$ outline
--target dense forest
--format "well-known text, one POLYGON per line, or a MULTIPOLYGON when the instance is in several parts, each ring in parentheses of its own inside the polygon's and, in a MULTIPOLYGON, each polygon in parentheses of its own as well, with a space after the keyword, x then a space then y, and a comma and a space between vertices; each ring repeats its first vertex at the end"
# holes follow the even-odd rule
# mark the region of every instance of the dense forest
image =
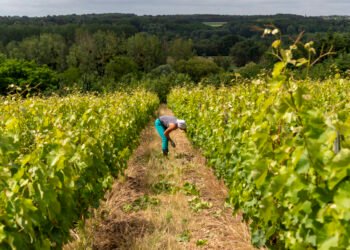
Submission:
MULTIPOLYGON (((87 90, 101 91, 121 87, 139 85, 140 81, 149 88, 155 88, 161 96, 168 92, 169 85, 186 82, 199 82, 205 77, 211 77, 213 83, 217 77, 223 83, 223 78, 233 76, 252 77, 271 68, 275 61, 270 52, 270 45, 274 38, 262 36, 264 29, 277 27, 280 31, 281 39, 287 47, 303 32, 303 41, 312 41, 316 52, 333 51, 332 55, 324 58, 306 75, 312 78, 325 78, 330 75, 341 74, 348 75, 350 66, 350 18, 338 16, 318 17, 307 17, 296 15, 248 16, 208 15, 186 15, 140 16, 129 14, 89 14, 84 15, 49 16, 45 17, 0 17, 0 92, 4 94, 10 91, 9 86, 29 85, 41 90, 52 91, 74 86, 87 90)), ((305 73, 298 72, 298 78, 306 77, 305 73)))

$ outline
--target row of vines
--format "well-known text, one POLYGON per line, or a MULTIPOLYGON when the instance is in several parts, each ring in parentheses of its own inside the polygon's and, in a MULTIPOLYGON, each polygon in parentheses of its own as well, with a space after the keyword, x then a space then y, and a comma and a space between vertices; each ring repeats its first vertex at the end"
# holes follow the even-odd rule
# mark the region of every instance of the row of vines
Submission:
POLYGON ((174 89, 168 99, 168 103, 178 117, 188 122, 188 135, 196 145, 202 149, 210 164, 215 170, 217 176, 224 179, 230 191, 228 200, 236 211, 241 211, 251 227, 253 243, 258 246, 265 246, 276 249, 349 249, 350 243, 350 80, 337 79, 321 82, 297 82, 278 76, 267 82, 259 80, 229 88, 198 87, 193 89, 183 88, 174 89))
POLYGON ((69 229, 73 227, 75 222, 87 214, 89 207, 98 205, 99 200, 103 197, 104 191, 111 186, 113 178, 123 171, 127 160, 137 143, 139 133, 159 105, 159 101, 156 95, 141 91, 136 91, 132 94, 120 93, 107 94, 103 96, 85 95, 74 95, 66 97, 51 97, 46 99, 34 98, 14 100, 9 97, 0 100, 0 249, 47 249, 60 248, 69 236, 69 229))

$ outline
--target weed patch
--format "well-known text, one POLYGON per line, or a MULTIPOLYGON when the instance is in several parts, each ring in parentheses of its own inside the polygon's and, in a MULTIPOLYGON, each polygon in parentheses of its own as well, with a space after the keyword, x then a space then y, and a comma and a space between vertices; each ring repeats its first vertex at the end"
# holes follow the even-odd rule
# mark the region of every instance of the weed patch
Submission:
POLYGON ((144 210, 151 206, 156 206, 160 204, 160 200, 156 198, 152 197, 147 196, 149 195, 144 195, 135 200, 131 203, 125 204, 122 208, 122 210, 126 213, 132 212, 136 212, 142 210, 144 210))

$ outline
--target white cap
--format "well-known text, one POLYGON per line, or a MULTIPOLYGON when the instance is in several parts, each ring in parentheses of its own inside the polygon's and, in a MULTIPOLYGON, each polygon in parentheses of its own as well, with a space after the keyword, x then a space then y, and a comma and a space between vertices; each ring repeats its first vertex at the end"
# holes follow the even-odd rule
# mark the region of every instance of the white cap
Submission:
POLYGON ((178 128, 182 129, 186 129, 186 124, 185 120, 183 120, 177 119, 176 123, 177 123, 178 128))

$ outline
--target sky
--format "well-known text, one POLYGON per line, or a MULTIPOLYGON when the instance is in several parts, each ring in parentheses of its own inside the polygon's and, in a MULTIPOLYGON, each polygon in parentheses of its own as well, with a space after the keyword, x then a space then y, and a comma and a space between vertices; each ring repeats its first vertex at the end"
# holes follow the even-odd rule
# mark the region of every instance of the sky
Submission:
POLYGON ((0 16, 40 16, 70 14, 109 13, 133 13, 139 15, 155 15, 178 14, 218 14, 241 15, 251 15, 260 14, 267 15, 281 13, 295 14, 311 16, 326 15, 350 15, 350 0, 0 0, 0 16))

